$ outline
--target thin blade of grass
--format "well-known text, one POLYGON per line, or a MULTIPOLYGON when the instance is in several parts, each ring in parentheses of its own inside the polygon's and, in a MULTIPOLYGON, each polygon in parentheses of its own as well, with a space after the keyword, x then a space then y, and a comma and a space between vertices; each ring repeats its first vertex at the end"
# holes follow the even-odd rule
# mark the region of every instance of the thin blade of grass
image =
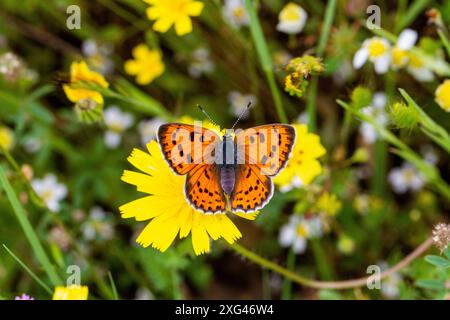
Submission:
POLYGON ((119 298, 116 286, 114 280, 110 271, 108 271, 108 276, 111 287, 113 299, 115 300, 119 300, 119 298))
POLYGON ((27 273, 40 285, 51 295, 52 291, 49 286, 46 285, 45 282, 40 279, 24 262, 19 258, 4 244, 3 245, 4 248, 11 256, 27 273))
POLYGON ((63 283, 62 279, 59 277, 55 269, 43 248, 36 233, 30 223, 27 217, 24 209, 20 203, 14 190, 13 189, 6 176, 4 168, 0 164, 0 183, 5 191, 8 199, 19 222, 29 242, 36 257, 44 269, 53 285, 54 287, 63 283))

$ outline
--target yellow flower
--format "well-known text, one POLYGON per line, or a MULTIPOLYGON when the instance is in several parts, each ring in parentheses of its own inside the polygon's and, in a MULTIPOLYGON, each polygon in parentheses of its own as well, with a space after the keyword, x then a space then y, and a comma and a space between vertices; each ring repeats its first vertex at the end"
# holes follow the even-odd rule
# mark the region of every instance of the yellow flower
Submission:
POLYGON ((141 85, 145 85, 148 84, 163 73, 165 69, 164 63, 162 61, 162 56, 161 52, 157 50, 153 50, 149 49, 146 45, 140 44, 133 49, 132 54, 134 59, 126 61, 124 67, 126 72, 131 75, 136 75, 136 82, 141 85))
MULTIPOLYGON (((136 186, 138 191, 150 194, 146 196, 123 205, 119 209, 123 218, 134 218, 138 221, 151 220, 135 241, 144 247, 151 246, 163 252, 172 244, 178 234, 180 239, 185 238, 191 233, 192 244, 195 254, 199 255, 210 251, 210 239, 217 240, 223 237, 230 245, 242 236, 238 229, 226 214, 206 215, 193 209, 186 200, 184 194, 185 177, 174 174, 163 158, 158 142, 152 141, 147 144, 148 153, 135 148, 127 160, 143 173, 125 170, 122 177, 122 181, 136 186)), ((244 215, 237 215, 250 220, 255 219, 256 214, 244 215)))
POLYGON ((142 0, 152 6, 147 9, 147 15, 150 20, 156 20, 153 26, 153 30, 164 33, 168 31, 172 25, 175 25, 175 30, 177 35, 181 36, 191 32, 192 30, 192 25, 191 16, 199 16, 203 9, 204 5, 201 1, 185 0, 142 0))
POLYGON ((326 152, 325 148, 321 145, 319 136, 308 132, 306 125, 298 124, 294 124, 297 136, 291 159, 288 161, 287 165, 281 173, 274 179, 274 183, 284 192, 288 191, 295 187, 309 185, 315 177, 319 175, 322 171, 321 165, 317 159, 325 154, 326 152))
POLYGON ((450 79, 447 79, 436 89, 435 94, 435 100, 441 108, 447 112, 450 112, 450 79))
POLYGON ((70 285, 72 286, 66 287, 60 286, 56 287, 53 296, 53 300, 87 300, 88 298, 88 287, 86 286, 70 285))
POLYGON ((342 204, 335 194, 331 194, 327 192, 324 192, 319 198, 316 204, 316 208, 319 212, 324 213, 330 216, 334 216, 339 212, 342 207, 342 204))
POLYGON ((0 146, 1 148, 9 151, 10 150, 11 150, 14 144, 14 137, 13 133, 9 128, 4 126, 0 126, 0 146))
POLYGON ((86 63, 83 61, 79 62, 74 62, 71 64, 70 77, 70 84, 63 85, 63 89, 68 99, 72 102, 76 103, 82 100, 87 99, 91 99, 98 104, 103 104, 104 100, 102 95, 98 92, 94 90, 77 87, 75 86, 80 86, 84 82, 92 84, 100 87, 107 88, 109 85, 103 76, 96 72, 90 70, 86 63))

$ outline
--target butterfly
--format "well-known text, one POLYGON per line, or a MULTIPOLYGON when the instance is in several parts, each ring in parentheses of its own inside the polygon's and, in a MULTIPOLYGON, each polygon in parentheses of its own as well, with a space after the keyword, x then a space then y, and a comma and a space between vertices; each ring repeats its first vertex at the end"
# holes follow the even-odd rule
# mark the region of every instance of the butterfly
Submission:
POLYGON ((273 195, 274 189, 272 178, 278 174, 286 165, 295 142, 295 128, 285 124, 268 124, 234 132, 227 130, 221 137, 213 131, 198 125, 194 125, 178 123, 169 123, 159 126, 157 134, 158 141, 164 157, 172 170, 179 175, 186 175, 184 191, 185 197, 188 202, 194 209, 207 214, 212 214, 229 211, 234 212, 250 213, 262 209, 269 201, 273 195))

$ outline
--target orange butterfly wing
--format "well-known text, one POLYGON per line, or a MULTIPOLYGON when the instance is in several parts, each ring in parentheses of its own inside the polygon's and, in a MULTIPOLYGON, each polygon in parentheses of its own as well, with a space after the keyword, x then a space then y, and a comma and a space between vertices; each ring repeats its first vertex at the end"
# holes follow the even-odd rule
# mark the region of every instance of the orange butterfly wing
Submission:
POLYGON ((263 175, 274 176, 278 174, 282 168, 286 165, 295 142, 296 135, 294 127, 283 124, 270 124, 242 130, 237 132, 235 137, 236 141, 238 158, 238 163, 245 164, 253 164, 259 167, 263 175))
POLYGON ((230 198, 231 210, 247 213, 256 211, 262 209, 269 201, 273 195, 274 187, 271 178, 276 175, 283 169, 287 162, 295 142, 295 130, 291 125, 277 124, 271 124, 248 129, 236 133, 236 139, 238 163, 242 163, 237 167, 235 188, 230 198))
POLYGON ((162 125, 158 128, 158 140, 165 159, 174 172, 180 175, 187 174, 186 179, 184 192, 187 200, 194 209, 207 213, 214 213, 226 211, 226 199, 222 191, 219 179, 218 168, 214 162, 214 151, 216 144, 220 142, 219 136, 211 130, 196 126, 185 124, 171 123, 162 125))
POLYGON ((213 160, 210 156, 213 152, 215 146, 220 140, 219 136, 211 130, 188 124, 172 123, 160 125, 157 136, 160 146, 165 159, 173 171, 180 175, 186 174, 200 164, 213 164, 213 160))
POLYGON ((257 211, 264 207, 270 200, 273 195, 274 187, 270 177, 262 174, 260 168, 256 165, 237 165, 235 188, 230 198, 231 211, 235 212, 241 212, 248 213, 257 211))
POLYGON ((196 209, 206 213, 213 213, 224 212, 226 209, 226 200, 219 181, 219 168, 215 165, 198 165, 195 169, 189 172, 186 179, 185 190, 185 195, 190 204, 196 209))

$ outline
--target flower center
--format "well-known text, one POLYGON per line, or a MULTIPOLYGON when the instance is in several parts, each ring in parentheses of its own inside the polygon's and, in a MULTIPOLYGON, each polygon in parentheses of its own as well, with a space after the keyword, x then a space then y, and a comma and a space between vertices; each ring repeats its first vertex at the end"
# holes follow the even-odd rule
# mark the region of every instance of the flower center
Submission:
POLYGON ((406 63, 408 58, 408 54, 406 51, 402 50, 397 47, 395 47, 392 51, 392 60, 393 64, 397 66, 401 66, 405 64, 406 63))
POLYGON ((381 40, 377 39, 371 41, 368 46, 369 56, 372 57, 378 57, 384 55, 387 50, 387 48, 385 44, 381 40))
POLYGON ((245 12, 243 8, 243 7, 240 6, 233 9, 233 14, 238 20, 242 20, 244 16, 245 12))
POLYGON ((52 191, 48 190, 46 191, 44 191, 41 196, 44 201, 48 201, 52 199, 53 198, 53 194, 52 191))
POLYGON ((301 19, 301 14, 296 5, 292 4, 289 4, 283 11, 281 15, 280 20, 288 22, 292 22, 297 21, 301 19))
POLYGON ((300 223, 297 227, 296 231, 298 236, 301 237, 306 238, 308 235, 308 230, 306 226, 307 225, 301 224, 300 223))
POLYGON ((421 60, 417 55, 411 54, 410 55, 410 65, 414 68, 421 68, 423 66, 423 62, 421 60))

